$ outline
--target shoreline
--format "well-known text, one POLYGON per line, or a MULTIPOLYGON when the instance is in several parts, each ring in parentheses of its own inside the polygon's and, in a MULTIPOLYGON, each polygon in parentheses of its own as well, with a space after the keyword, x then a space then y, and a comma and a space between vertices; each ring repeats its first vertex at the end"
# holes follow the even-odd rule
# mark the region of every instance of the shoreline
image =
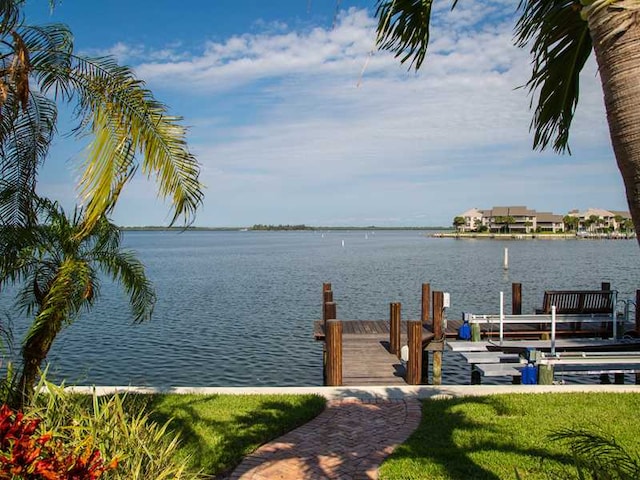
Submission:
POLYGON ((620 235, 594 234, 580 235, 573 233, 563 233, 549 234, 531 233, 527 234, 519 233, 435 233, 428 236, 435 238, 472 239, 507 240, 635 240, 635 235, 620 235))

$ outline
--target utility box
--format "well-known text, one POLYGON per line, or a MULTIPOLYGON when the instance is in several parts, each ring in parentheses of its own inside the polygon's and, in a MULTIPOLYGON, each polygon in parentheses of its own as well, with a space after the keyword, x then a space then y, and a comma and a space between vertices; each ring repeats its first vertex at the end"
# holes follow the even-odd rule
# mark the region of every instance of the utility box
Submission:
POLYGON ((443 292, 443 308, 450 308, 450 294, 447 292, 443 292))

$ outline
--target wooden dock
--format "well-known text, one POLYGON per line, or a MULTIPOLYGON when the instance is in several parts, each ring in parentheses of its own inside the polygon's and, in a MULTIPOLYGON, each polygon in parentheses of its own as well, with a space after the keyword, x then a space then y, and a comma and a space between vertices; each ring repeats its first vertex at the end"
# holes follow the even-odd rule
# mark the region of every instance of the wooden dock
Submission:
MULTIPOLYGON (((468 343, 456 341, 463 320, 445 319, 445 292, 431 292, 429 284, 422 284, 422 311, 420 320, 401 321, 400 303, 391 303, 389 320, 345 320, 339 318, 330 283, 325 283, 323 289, 322 320, 314 321, 313 334, 315 339, 324 343, 323 369, 325 385, 343 386, 425 384, 430 373, 434 385, 442 382, 442 354, 446 344, 468 343), (401 351, 405 350, 404 361, 400 361, 401 351)), ((494 340, 498 338, 501 330, 505 340, 525 339, 529 342, 542 338, 549 338, 548 325, 542 323, 544 315, 540 316, 541 321, 529 322, 521 310, 521 285, 513 283, 512 288, 512 316, 524 322, 506 322, 505 316, 500 316, 500 326, 489 316, 467 316, 468 321, 485 325, 478 333, 477 339, 494 340)), ((568 338, 584 337, 593 338, 610 337, 609 327, 604 320, 590 318, 592 322, 569 322, 557 325, 553 334, 568 338)), ((584 296, 588 294, 598 299, 613 297, 609 284, 603 283, 600 291, 580 291, 546 292, 568 296, 584 296)), ((640 314, 636 308, 636 332, 640 334, 640 314)), ((636 300, 640 304, 640 289, 636 293, 636 300)), ((594 312, 579 312, 590 315, 594 312)), ((568 315, 574 312, 560 312, 568 315)), ((477 345, 483 342, 473 342, 477 345)))
MULTIPOLYGON (((342 386, 406 385, 405 374, 405 368, 397 355, 390 352, 390 320, 344 320, 342 324, 342 386)), ((325 333, 322 321, 314 321, 314 339, 321 341, 325 341, 325 333)), ((434 339, 434 333, 428 328, 424 327, 422 334, 422 342, 425 346, 434 339)), ((407 322, 401 322, 401 344, 405 345, 407 341, 407 322)))

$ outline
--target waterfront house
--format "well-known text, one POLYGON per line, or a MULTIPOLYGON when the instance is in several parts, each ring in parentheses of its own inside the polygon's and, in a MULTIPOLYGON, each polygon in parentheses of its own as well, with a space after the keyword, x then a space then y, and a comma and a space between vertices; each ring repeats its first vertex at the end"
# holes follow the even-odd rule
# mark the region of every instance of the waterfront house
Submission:
MULTIPOLYGON (((464 224, 458 227, 460 232, 475 232, 485 230, 495 233, 501 232, 519 234, 528 234, 538 232, 563 232, 567 230, 563 216, 548 212, 538 212, 525 206, 495 206, 490 209, 471 208, 458 216, 464 218, 464 224)), ((579 218, 579 230, 595 232, 621 231, 629 228, 629 223, 631 219, 630 213, 626 211, 618 211, 590 208, 584 211, 572 210, 567 215, 579 218)))

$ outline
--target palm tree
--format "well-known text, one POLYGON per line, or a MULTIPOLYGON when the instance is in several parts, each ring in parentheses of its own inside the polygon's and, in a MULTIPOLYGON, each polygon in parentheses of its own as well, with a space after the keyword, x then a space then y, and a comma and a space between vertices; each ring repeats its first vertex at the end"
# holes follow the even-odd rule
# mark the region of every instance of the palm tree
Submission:
MULTIPOLYGON (((568 143, 569 131, 579 96, 579 75, 593 49, 597 61, 604 97, 611 139, 616 160, 625 185, 628 204, 640 243, 640 132, 640 34, 640 2, 635 0, 522 0, 518 7, 521 15, 515 27, 515 41, 519 47, 531 49, 533 70, 527 85, 532 96, 538 96, 532 126, 534 133, 534 148, 545 149, 550 143, 557 152, 570 152, 568 143)), ((412 68, 419 69, 425 57, 429 41, 429 28, 433 0, 377 0, 377 42, 379 47, 391 51, 404 62, 409 61, 412 68)), ((453 0, 454 8, 458 2, 453 0)))
POLYGON ((572 231, 576 231, 578 227, 580 221, 578 217, 570 215, 565 215, 563 218, 563 222, 567 229, 567 230, 572 231))
POLYGON ((461 228, 466 222, 464 218, 465 217, 457 216, 453 218, 453 225, 456 229, 456 230, 460 231, 461 228))
POLYGON ((106 211, 113 207, 124 185, 139 167, 145 175, 156 178, 160 197, 170 199, 173 211, 172 223, 181 218, 189 222, 202 200, 202 186, 199 181, 199 164, 187 148, 185 139, 186 129, 180 123, 180 118, 169 114, 166 106, 157 101, 130 69, 120 66, 111 57, 91 58, 74 54, 72 34, 66 26, 58 24, 33 26, 26 24, 22 11, 24 0, 0 0, 0 171, 0 224, 25 226, 34 223, 33 203, 38 171, 46 156, 56 130, 57 102, 75 102, 78 123, 74 133, 80 137, 88 135, 92 138, 79 179, 79 191, 85 207, 84 214, 85 227, 78 234, 88 234, 106 211))
POLYGON ((20 286, 16 297, 18 307, 34 320, 22 344, 22 369, 15 391, 14 406, 19 408, 30 402, 41 364, 45 359, 57 334, 76 319, 81 310, 90 308, 99 294, 100 280, 99 274, 108 275, 114 281, 120 283, 128 295, 135 322, 140 322, 150 318, 155 301, 154 289, 145 276, 144 267, 131 252, 120 249, 121 231, 103 215, 98 220, 86 234, 80 235, 81 231, 86 230, 85 210, 76 209, 70 219, 57 204, 43 199, 36 199, 36 210, 42 220, 39 225, 27 227, 14 226, 0 229, 0 288, 9 283, 20 286))

